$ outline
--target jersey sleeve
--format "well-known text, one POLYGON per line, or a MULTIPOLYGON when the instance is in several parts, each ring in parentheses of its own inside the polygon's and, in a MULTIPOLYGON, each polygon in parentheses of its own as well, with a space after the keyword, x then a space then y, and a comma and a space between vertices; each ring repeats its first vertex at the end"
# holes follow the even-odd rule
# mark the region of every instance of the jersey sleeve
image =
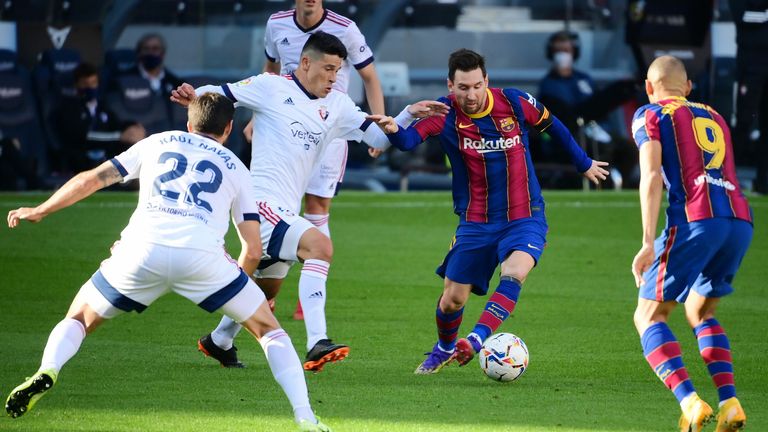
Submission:
POLYGON ((659 127, 658 123, 659 119, 657 114, 649 104, 638 109, 634 115, 631 128, 633 137, 638 148, 642 146, 645 143, 652 140, 660 140, 659 127))
POLYGON ((523 92, 516 89, 509 88, 503 90, 504 94, 513 104, 516 102, 521 106, 527 125, 541 133, 551 125, 552 121, 551 115, 548 109, 529 93, 523 92))
POLYGON ((240 106, 257 111, 263 106, 264 97, 270 87, 268 81, 275 75, 265 73, 255 76, 233 83, 228 83, 221 86, 224 95, 230 99, 236 106, 240 106))
POLYGON ((124 183, 139 177, 142 163, 142 155, 144 152, 142 151, 148 144, 152 138, 151 136, 136 143, 120 154, 109 160, 118 170, 123 177, 122 182, 124 183))
POLYGON ((371 49, 367 45, 364 37, 355 23, 353 21, 348 27, 345 36, 344 44, 348 52, 348 58, 351 64, 357 69, 361 69, 370 64, 375 60, 371 49))
POLYGON ((279 54, 274 36, 274 27, 271 23, 272 19, 268 20, 266 25, 264 37, 265 55, 268 60, 275 63, 280 61, 279 54))
POLYGON ((237 169, 238 178, 237 181, 239 188, 238 192, 233 202, 231 211, 233 220, 236 225, 249 220, 261 222, 259 213, 256 195, 253 183, 247 170, 243 164, 239 163, 237 169))
POLYGON ((345 93, 343 99, 339 104, 340 113, 332 130, 330 139, 335 139, 339 138, 354 141, 361 141, 365 132, 372 123, 371 121, 366 119, 366 113, 362 112, 345 93))

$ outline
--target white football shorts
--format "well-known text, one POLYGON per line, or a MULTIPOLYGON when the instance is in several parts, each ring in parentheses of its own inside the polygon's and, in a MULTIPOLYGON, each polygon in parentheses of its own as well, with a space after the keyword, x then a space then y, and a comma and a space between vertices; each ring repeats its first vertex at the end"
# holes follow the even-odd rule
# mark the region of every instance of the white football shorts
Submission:
POLYGON ((158 298, 170 291, 176 292, 209 312, 220 311, 237 322, 242 322, 254 314, 265 298, 263 292, 240 268, 237 263, 223 249, 212 251, 174 247, 142 242, 122 241, 114 246, 111 257, 102 262, 100 268, 82 287, 77 297, 86 302, 102 317, 111 318, 123 312, 137 311, 142 312, 158 298))
POLYGON ((260 278, 270 278, 281 279, 285 277, 293 263, 299 261, 297 254, 301 237, 306 231, 315 227, 312 223, 292 211, 267 202, 259 202, 259 210, 261 221, 261 236, 263 252, 261 263, 254 276, 260 278))
POLYGON ((306 193, 326 198, 332 198, 336 195, 339 185, 343 180, 348 153, 348 146, 346 141, 341 139, 335 139, 329 143, 319 163, 312 172, 306 193))

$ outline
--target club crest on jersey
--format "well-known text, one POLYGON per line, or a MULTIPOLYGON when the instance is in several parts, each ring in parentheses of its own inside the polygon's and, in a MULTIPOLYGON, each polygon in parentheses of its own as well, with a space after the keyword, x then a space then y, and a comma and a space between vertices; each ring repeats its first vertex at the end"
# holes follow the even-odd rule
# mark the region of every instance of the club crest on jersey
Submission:
POLYGON ((329 114, 326 106, 320 106, 319 110, 318 108, 318 113, 323 121, 325 121, 328 117, 329 114))
POLYGON ((508 118, 500 119, 499 123, 501 130, 505 132, 509 132, 513 131, 515 127, 515 123, 513 118, 511 117, 506 117, 508 118))

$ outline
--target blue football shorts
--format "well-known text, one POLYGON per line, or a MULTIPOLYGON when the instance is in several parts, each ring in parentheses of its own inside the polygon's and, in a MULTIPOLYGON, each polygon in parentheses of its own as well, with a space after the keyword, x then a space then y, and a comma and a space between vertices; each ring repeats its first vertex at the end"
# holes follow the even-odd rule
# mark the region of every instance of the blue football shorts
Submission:
POLYGON ((712 218, 666 228, 654 244, 656 258, 652 265, 643 275, 645 282, 640 288, 638 297, 661 302, 675 300, 682 303, 687 299, 688 293, 692 289, 702 296, 710 298, 721 297, 729 294, 733 291, 732 282, 751 241, 753 228, 749 222, 733 218, 712 218))
POLYGON ((472 292, 478 295, 485 295, 488 290, 488 285, 497 266, 502 262, 514 251, 522 251, 530 254, 537 263, 545 247, 548 228, 545 217, 531 217, 500 223, 478 223, 462 221, 459 225, 449 251, 436 272, 439 276, 459 283, 472 285, 472 292))

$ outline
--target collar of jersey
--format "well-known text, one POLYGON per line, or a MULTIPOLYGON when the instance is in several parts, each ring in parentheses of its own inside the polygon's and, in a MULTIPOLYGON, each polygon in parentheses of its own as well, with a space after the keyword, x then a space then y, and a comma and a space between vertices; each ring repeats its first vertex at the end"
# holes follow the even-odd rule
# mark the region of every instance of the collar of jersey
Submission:
POLYGON ((296 11, 294 8, 293 15, 293 20, 297 28, 303 32, 306 33, 310 32, 316 29, 325 21, 328 11, 327 9, 323 9, 323 15, 319 21, 314 25, 306 29, 301 26, 298 21, 296 17, 296 11))
POLYGON ((463 113, 470 118, 475 119, 484 117, 489 114, 492 110, 494 105, 494 99, 491 91, 487 87, 487 97, 488 105, 485 110, 481 112, 473 114, 463 113))
POLYGON ((319 98, 307 91, 303 85, 302 85, 293 72, 289 75, 291 76, 291 80, 303 91, 308 98, 314 100, 319 98))

